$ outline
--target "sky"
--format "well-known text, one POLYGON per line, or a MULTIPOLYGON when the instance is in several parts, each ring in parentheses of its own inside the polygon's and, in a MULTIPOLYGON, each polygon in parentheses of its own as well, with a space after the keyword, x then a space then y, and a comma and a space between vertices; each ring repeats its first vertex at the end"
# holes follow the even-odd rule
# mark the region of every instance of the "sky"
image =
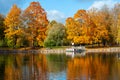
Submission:
POLYGON ((73 16, 79 9, 83 9, 88 10, 94 7, 99 9, 105 4, 109 6, 109 7, 113 7, 115 5, 113 4, 120 3, 120 0, 0 0, 0 13, 6 15, 9 11, 11 8, 13 4, 17 4, 17 6, 23 10, 27 8, 29 6, 30 2, 35 1, 39 2, 42 7, 47 12, 47 16, 48 20, 55 20, 59 22, 64 23, 66 18, 69 17, 73 17, 73 16))

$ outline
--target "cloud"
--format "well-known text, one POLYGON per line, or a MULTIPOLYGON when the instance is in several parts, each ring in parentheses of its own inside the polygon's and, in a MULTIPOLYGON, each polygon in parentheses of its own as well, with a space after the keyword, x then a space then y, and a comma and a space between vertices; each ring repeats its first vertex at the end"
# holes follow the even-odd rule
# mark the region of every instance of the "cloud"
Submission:
POLYGON ((48 20, 53 21, 51 20, 56 20, 56 21, 61 23, 65 23, 65 19, 66 19, 65 15, 61 12, 57 10, 49 10, 51 11, 47 11, 47 14, 48 20))
POLYGON ((109 0, 97 0, 87 9, 89 10, 93 8, 101 9, 101 8, 105 5, 109 6, 111 9, 114 5, 115 3, 116 5, 117 1, 109 0))
MULTIPOLYGON (((30 1, 33 1, 31 0, 26 1, 28 0, 10 0, 8 3, 8 0, 0 0, 0 14, 2 14, 6 15, 9 11, 11 8, 13 4, 17 4, 18 7, 22 9, 26 8, 24 7, 27 6, 28 6, 30 1)), ((65 23, 66 16, 64 15, 65 14, 57 10, 50 10, 48 11, 47 12, 47 16, 50 21, 55 20, 58 22, 63 23, 65 23)), ((36 0, 34 1, 38 1, 40 0, 36 0)))

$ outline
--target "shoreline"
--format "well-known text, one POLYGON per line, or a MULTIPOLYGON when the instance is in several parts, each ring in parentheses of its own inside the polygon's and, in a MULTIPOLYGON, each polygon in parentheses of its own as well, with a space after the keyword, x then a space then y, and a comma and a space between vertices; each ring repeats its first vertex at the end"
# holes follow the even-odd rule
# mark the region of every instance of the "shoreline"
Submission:
MULTIPOLYGON (((61 53, 66 53, 66 48, 62 49, 64 48, 54 49, 25 49, 27 48, 21 49, 22 48, 18 49, 7 49, 3 48, 5 49, 0 49, 0 53, 45 53, 43 54, 54 53, 58 54, 61 53)), ((113 53, 116 52, 114 53, 120 52, 120 47, 111 47, 107 48, 86 48, 85 53, 113 53)))
POLYGON ((120 52, 120 47, 110 47, 108 48, 90 48, 86 49, 87 53, 113 53, 120 52))

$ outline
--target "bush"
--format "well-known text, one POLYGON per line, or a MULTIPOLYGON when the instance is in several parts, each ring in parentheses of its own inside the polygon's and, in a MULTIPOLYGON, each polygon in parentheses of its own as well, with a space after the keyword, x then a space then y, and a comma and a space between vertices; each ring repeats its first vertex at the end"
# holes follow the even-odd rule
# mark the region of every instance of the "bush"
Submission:
POLYGON ((14 42, 13 40, 7 40, 7 46, 11 48, 14 48, 15 47, 14 42))
POLYGON ((3 47, 4 45, 4 40, 0 40, 0 47, 3 47))
POLYGON ((44 46, 47 47, 51 47, 55 46, 56 42, 52 40, 45 40, 44 42, 44 46))

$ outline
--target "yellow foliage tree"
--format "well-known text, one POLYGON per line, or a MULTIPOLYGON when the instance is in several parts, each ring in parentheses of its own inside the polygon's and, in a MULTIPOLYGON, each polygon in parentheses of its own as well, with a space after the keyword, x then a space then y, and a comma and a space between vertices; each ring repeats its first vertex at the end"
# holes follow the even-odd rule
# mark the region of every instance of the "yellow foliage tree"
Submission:
POLYGON ((95 33, 96 37, 95 42, 97 43, 101 43, 103 39, 105 40, 109 40, 109 34, 107 29, 107 25, 109 24, 105 23, 105 15, 101 12, 97 11, 93 9, 94 10, 89 11, 88 13, 91 18, 91 19, 96 26, 95 33))
POLYGON ((4 33, 5 31, 5 37, 6 37, 8 41, 7 40, 8 46, 12 47, 19 46, 20 46, 20 44, 21 38, 20 38, 22 34, 21 35, 22 31, 22 30, 20 26, 21 21, 20 20, 20 16, 21 12, 20 8, 16 7, 18 6, 14 4, 11 9, 9 13, 7 15, 4 22, 6 26, 4 33))
POLYGON ((117 22, 118 22, 117 25, 118 30, 117 35, 117 39, 116 40, 119 45, 120 41, 120 14, 119 14, 117 22))
POLYGON ((95 42, 95 36, 96 38, 95 31, 96 26, 95 25, 90 18, 85 10, 78 10, 76 14, 75 13, 74 18, 69 18, 66 20, 66 24, 68 37, 66 37, 76 44, 91 44, 95 42))
POLYGON ((106 21, 105 23, 105 19, 106 15, 103 15, 102 11, 101 14, 99 11, 99 13, 94 11, 90 11, 88 12, 84 10, 78 10, 76 14, 75 13, 74 18, 68 18, 66 21, 67 32, 68 36, 67 38, 76 44, 91 44, 100 43, 104 40, 109 40, 109 35, 108 31, 107 27, 108 29, 107 25, 109 25, 106 21))

